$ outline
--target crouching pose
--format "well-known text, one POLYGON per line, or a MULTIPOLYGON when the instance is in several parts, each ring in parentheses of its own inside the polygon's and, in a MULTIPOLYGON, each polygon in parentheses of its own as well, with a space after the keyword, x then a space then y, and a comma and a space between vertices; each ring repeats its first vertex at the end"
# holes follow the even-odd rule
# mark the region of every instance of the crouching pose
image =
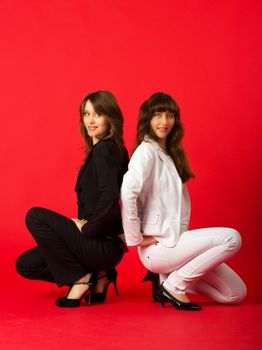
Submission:
POLYGON ((123 116, 114 96, 109 91, 97 91, 86 96, 80 104, 80 128, 84 140, 86 152, 86 158, 79 172, 75 190, 78 198, 78 217, 71 219, 45 208, 35 207, 30 209, 26 216, 26 224, 37 245, 19 256, 16 263, 18 273, 25 278, 53 282, 60 286, 70 286, 66 295, 57 299, 56 305, 60 307, 75 307, 80 305, 81 300, 84 296, 87 302, 101 302, 105 301, 108 285, 113 282, 117 293, 116 283, 117 273, 115 266, 121 261, 126 247, 121 238, 123 232, 119 202, 119 194, 123 176, 127 169, 128 155, 123 143, 122 133, 123 129, 123 116))
POLYGON ((186 184, 189 179, 194 176, 190 168, 181 143, 183 135, 183 129, 181 124, 179 107, 172 97, 163 93, 156 93, 143 103, 139 112, 136 140, 136 148, 130 161, 128 171, 124 177, 121 191, 123 224, 127 245, 132 246, 138 246, 138 253, 142 263, 149 271, 144 280, 151 280, 153 288, 153 298, 164 306, 165 302, 170 302, 179 310, 200 310, 201 306, 190 301, 185 292, 203 293, 220 303, 234 304, 239 303, 243 300, 246 294, 246 288, 241 278, 224 262, 237 253, 241 245, 241 236, 235 229, 218 227, 188 230, 190 215, 190 202, 186 184))

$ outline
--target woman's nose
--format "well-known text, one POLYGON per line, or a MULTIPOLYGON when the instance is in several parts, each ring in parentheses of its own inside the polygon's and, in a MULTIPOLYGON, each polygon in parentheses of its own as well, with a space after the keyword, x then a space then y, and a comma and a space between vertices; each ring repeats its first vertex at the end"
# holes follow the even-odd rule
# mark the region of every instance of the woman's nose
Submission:
POLYGON ((163 115, 160 120, 161 124, 165 124, 163 125, 167 124, 167 117, 164 115, 163 115))
POLYGON ((89 123, 92 123, 92 125, 95 121, 95 114, 92 114, 91 116, 90 114, 89 123))

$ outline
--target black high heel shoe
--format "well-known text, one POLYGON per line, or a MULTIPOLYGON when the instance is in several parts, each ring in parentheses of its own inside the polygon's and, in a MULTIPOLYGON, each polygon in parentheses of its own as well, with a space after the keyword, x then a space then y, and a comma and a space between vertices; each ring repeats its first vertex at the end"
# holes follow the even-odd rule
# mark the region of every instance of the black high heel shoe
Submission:
POLYGON ((159 291, 160 282, 159 278, 159 274, 154 273, 150 271, 148 271, 142 281, 142 283, 149 281, 152 283, 152 297, 155 302, 160 302, 159 291))
POLYGON ((59 307, 66 307, 68 308, 79 307, 83 298, 87 301, 88 305, 90 305, 91 301, 91 296, 92 292, 95 287, 97 280, 96 274, 93 273, 90 278, 88 282, 77 282, 72 285, 69 289, 66 295, 66 296, 58 298, 56 301, 56 305, 59 307), (86 285, 90 287, 83 293, 83 295, 78 299, 71 299, 67 298, 74 285, 86 285))
POLYGON ((163 284, 161 284, 159 288, 159 295, 162 308, 163 307, 164 307, 166 302, 170 302, 175 308, 179 310, 192 311, 198 311, 203 309, 198 305, 198 304, 190 302, 183 302, 177 299, 170 293, 164 288, 163 284))
POLYGON ((104 275, 100 276, 97 278, 98 280, 103 278, 107 276, 107 280, 104 286, 104 288, 103 292, 92 293, 91 296, 91 303, 104 303, 106 299, 107 291, 110 284, 113 283, 116 295, 118 296, 117 279, 118 273, 116 269, 113 269, 109 271, 104 275))

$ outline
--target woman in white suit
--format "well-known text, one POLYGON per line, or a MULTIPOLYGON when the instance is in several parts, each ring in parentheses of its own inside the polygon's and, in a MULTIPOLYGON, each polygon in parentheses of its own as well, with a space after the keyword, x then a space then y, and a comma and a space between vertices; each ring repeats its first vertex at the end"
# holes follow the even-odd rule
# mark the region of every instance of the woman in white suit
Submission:
POLYGON ((181 124, 179 107, 172 97, 163 93, 156 93, 143 103, 140 109, 137 129, 136 148, 129 164, 129 169, 124 177, 121 191, 123 224, 127 245, 132 246, 138 246, 138 253, 142 263, 149 271, 144 280, 152 280, 153 292, 154 299, 161 302, 162 306, 167 302, 171 302, 177 309, 186 310, 201 310, 198 304, 190 302, 185 292, 206 294, 215 300, 222 303, 235 304, 241 302, 246 294, 246 286, 237 274, 228 266, 224 262, 232 256, 241 248, 241 237, 235 229, 218 227, 193 230, 188 230, 190 215, 190 201, 185 183, 194 176, 190 168, 181 142, 183 137, 183 129, 181 124), (156 286, 156 277, 159 281, 156 286))

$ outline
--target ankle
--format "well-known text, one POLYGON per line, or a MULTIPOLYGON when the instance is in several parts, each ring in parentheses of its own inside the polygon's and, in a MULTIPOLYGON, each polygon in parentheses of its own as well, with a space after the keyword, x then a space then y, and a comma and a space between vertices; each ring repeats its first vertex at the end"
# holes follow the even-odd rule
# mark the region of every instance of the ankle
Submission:
POLYGON ((186 294, 176 293, 175 293, 171 291, 168 292, 178 300, 182 302, 188 303, 189 301, 190 303, 190 300, 186 294))
POLYGON ((171 288, 166 288, 163 284, 164 289, 170 294, 170 296, 166 295, 169 297, 173 296, 176 299, 182 302, 186 303, 190 302, 190 300, 184 292, 179 292, 169 289, 171 288))
POLYGON ((90 279, 91 275, 92 274, 88 273, 86 275, 75 281, 75 283, 88 282, 90 279))
POLYGON ((109 282, 108 281, 107 272, 105 271, 99 271, 98 275, 97 282, 95 290, 96 293, 100 293, 104 292, 105 285, 109 282))
POLYGON ((107 271, 99 271, 97 277, 99 279, 106 278, 107 276, 107 271))

